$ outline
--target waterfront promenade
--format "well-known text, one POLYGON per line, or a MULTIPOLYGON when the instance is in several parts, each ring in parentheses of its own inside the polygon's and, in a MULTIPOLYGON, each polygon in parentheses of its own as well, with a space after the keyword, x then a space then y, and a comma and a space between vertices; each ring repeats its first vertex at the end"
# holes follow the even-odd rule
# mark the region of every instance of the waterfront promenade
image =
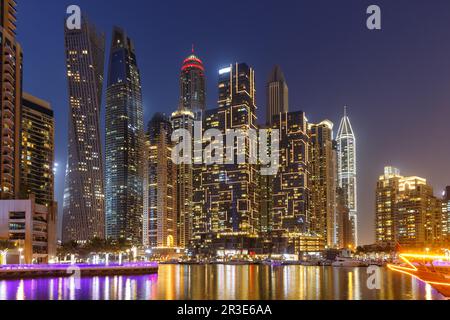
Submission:
POLYGON ((158 272, 158 264, 151 262, 141 262, 137 263, 111 264, 105 265, 83 264, 61 264, 39 265, 12 265, 0 266, 0 280, 3 279, 46 278, 78 276, 82 277, 103 276, 130 275, 141 275, 154 274, 158 272))

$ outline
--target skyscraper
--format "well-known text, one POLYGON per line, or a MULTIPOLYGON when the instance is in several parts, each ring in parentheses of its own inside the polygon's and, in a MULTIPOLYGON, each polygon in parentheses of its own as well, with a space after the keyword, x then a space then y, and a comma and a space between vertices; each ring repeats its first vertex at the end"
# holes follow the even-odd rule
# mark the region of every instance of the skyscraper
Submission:
POLYGON ((66 169, 63 227, 63 241, 87 241, 95 237, 104 238, 105 234, 105 217, 103 160, 100 130, 100 120, 104 64, 104 56, 105 44, 104 35, 97 32, 94 25, 83 16, 81 29, 70 30, 65 26, 65 40, 69 103, 69 121, 68 128, 69 132, 68 157, 66 169))
POLYGON ((345 108, 344 116, 341 121, 337 136, 337 154, 338 176, 338 186, 343 189, 347 206, 350 211, 349 215, 352 227, 352 235, 353 241, 351 245, 355 248, 358 244, 358 227, 357 204, 357 174, 356 151, 356 140, 349 117, 347 115, 347 108, 345 108))
POLYGON ((0 123, 2 132, 0 143, 0 199, 12 199, 18 196, 20 189, 20 138, 22 86, 22 49, 15 36, 16 24, 16 2, 13 0, 0 0, 0 51, 1 57, 0 80, 0 112, 1 116, 0 123))
POLYGON ((310 204, 311 208, 310 225, 310 230, 317 234, 321 234, 326 240, 328 247, 334 247, 336 244, 336 192, 336 153, 333 144, 333 122, 326 120, 318 124, 310 124, 309 128, 310 140, 310 193, 311 199, 310 204))
POLYGON ((188 110, 194 113, 196 119, 201 121, 201 113, 205 111, 206 107, 206 88, 205 71, 202 60, 201 60, 194 54, 194 50, 192 50, 192 54, 183 61, 180 78, 180 102, 184 110, 188 110))
POLYGON ((266 118, 266 122, 270 125, 275 116, 281 113, 285 113, 289 111, 289 93, 288 86, 286 82, 285 77, 280 67, 281 66, 276 65, 272 70, 267 84, 267 99, 266 118))
MULTIPOLYGON (((156 113, 149 123, 148 127, 149 149, 148 157, 149 209, 149 243, 150 247, 169 248, 177 247, 177 239, 178 235, 185 237, 184 220, 178 226, 177 219, 177 209, 181 207, 177 205, 177 167, 171 158, 172 154, 173 143, 171 140, 172 130, 172 126, 168 118, 164 114, 156 113), (181 230, 180 234, 178 230, 181 230)), ((185 210, 184 205, 181 210, 185 210)))
MULTIPOLYGON (((206 109, 206 89, 205 72, 203 63, 194 53, 192 49, 192 54, 184 60, 181 68, 180 81, 180 102, 178 110, 172 114, 171 122, 174 130, 181 129, 187 130, 193 137, 194 121, 197 121, 197 125, 201 125, 203 114, 206 109)), ((199 205, 194 206, 194 190, 201 198, 201 184, 198 178, 201 174, 202 170, 202 165, 191 163, 193 164, 182 164, 177 166, 177 208, 178 217, 177 221, 178 225, 178 245, 181 247, 186 247, 192 238, 195 217, 201 216, 201 210, 199 205), (197 179, 193 180, 196 175, 197 179)))
POLYGON ((115 27, 113 31, 106 98, 106 231, 108 239, 117 240, 122 239, 138 244, 142 243, 144 180, 144 146, 143 109, 140 74, 137 63, 134 45, 132 41, 121 28, 115 27))
MULTIPOLYGON (((193 165, 194 164, 184 163, 176 166, 177 174, 176 181, 177 197, 176 201, 177 207, 176 211, 177 215, 178 233, 177 238, 178 242, 178 246, 184 248, 188 246, 192 237, 193 227, 193 172, 194 174, 193 165)), ((194 113, 180 105, 180 108, 171 115, 171 122, 173 130, 183 129, 190 133, 191 137, 193 135, 194 121, 194 113)), ((179 142, 185 144, 190 144, 190 146, 185 146, 184 150, 192 150, 192 140, 183 140, 179 142)), ((201 172, 201 165, 196 166, 200 169, 195 172, 201 172)), ((192 157, 192 152, 190 156, 192 157)))
POLYGON ((336 192, 336 242, 337 248, 343 249, 343 248, 347 249, 353 242, 350 218, 349 217, 349 210, 346 205, 346 201, 344 192, 343 192, 342 188, 337 187, 336 192))
POLYGON ((384 175, 380 176, 377 183, 376 196, 376 239, 377 243, 388 244, 395 244, 396 239, 395 228, 395 205, 399 188, 400 181, 403 177, 400 175, 400 171, 396 168, 392 167, 385 167, 384 171, 384 175))
POLYGON ((309 230, 310 207, 309 204, 310 188, 309 183, 309 175, 310 163, 309 150, 310 137, 308 131, 308 125, 304 112, 298 111, 296 112, 281 113, 273 117, 272 124, 272 129, 278 129, 280 134, 279 152, 280 156, 279 163, 279 170, 277 176, 273 179, 272 212, 272 226, 273 230, 281 230, 293 234, 306 234, 309 230))
MULTIPOLYGON (((246 137, 246 142, 244 149, 237 152, 244 154, 244 162, 239 164, 235 162, 231 164, 216 163, 204 165, 200 176, 201 188, 203 195, 202 217, 195 221, 200 221, 201 227, 196 229, 217 235, 214 240, 229 238, 228 246, 235 241, 236 249, 242 248, 244 242, 243 237, 254 237, 259 231, 259 199, 258 188, 259 172, 256 165, 251 163, 249 156, 249 137, 246 137)), ((256 129, 255 75, 253 69, 244 63, 236 64, 219 70, 219 107, 215 109, 206 111, 203 130, 215 129, 225 134, 227 130, 240 129, 247 133, 252 129, 256 129)), ((223 154, 227 153, 225 146, 223 154)), ((204 140, 206 146, 209 142, 204 140)), ((237 159, 238 155, 232 158, 237 159)))
POLYGON ((21 191, 24 196, 34 194, 36 203, 49 207, 54 205, 54 174, 53 170, 54 162, 54 114, 49 103, 24 92, 23 95, 22 111, 21 140, 21 191))

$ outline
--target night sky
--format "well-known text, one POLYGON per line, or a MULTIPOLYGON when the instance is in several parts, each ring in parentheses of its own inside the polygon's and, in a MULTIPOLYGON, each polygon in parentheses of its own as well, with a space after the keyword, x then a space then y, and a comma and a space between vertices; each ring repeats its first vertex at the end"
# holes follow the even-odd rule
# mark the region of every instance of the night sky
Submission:
POLYGON ((182 60, 189 54, 194 42, 197 54, 205 63, 208 82, 208 108, 215 108, 217 97, 217 70, 233 62, 245 62, 254 67, 257 79, 258 103, 261 124, 265 113, 265 83, 273 64, 280 64, 286 76, 290 91, 290 110, 304 110, 312 123, 327 119, 334 121, 336 133, 344 105, 349 105, 349 114, 357 139, 358 152, 360 239, 363 244, 373 243, 374 236, 375 184, 385 165, 396 165, 404 175, 417 175, 426 178, 435 188, 435 193, 440 195, 444 186, 450 184, 450 148, 449 141, 450 99, 450 0, 421 1, 403 0, 278 1, 246 0, 236 1, 198 0, 194 1, 102 0, 18 0, 18 37, 24 49, 24 90, 51 102, 56 115, 56 161, 60 164, 56 179, 56 189, 61 215, 67 146, 68 101, 65 62, 63 26, 67 6, 76 3, 107 36, 107 49, 109 49, 112 27, 118 25, 126 29, 135 42, 142 79, 146 124, 154 112, 161 111, 168 113, 176 109, 179 96, 179 73, 182 60), (382 12, 382 31, 369 31, 366 27, 366 8, 372 4, 380 5, 382 12))

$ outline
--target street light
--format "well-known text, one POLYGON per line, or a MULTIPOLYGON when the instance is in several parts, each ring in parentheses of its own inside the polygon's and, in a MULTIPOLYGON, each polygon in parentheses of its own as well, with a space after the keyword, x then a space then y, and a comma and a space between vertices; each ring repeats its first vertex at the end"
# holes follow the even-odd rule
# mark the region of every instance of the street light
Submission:
POLYGON ((23 248, 20 248, 18 249, 19 253, 19 265, 22 265, 22 261, 23 257, 22 252, 23 252, 23 248))
POLYGON ((1 251, 0 251, 2 258, 2 265, 7 265, 7 259, 8 249, 5 250, 1 251))

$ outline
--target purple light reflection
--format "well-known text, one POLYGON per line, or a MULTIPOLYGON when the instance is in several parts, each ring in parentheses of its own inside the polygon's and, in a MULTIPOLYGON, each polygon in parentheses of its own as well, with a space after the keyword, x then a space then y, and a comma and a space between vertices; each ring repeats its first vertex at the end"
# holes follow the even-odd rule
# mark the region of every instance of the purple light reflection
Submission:
POLYGON ((119 268, 123 267, 128 268, 155 268, 159 265, 155 262, 135 262, 133 263, 124 263, 120 264, 116 263, 104 264, 60 264, 38 265, 6 265, 0 266, 0 271, 3 270, 64 270, 70 267, 76 267, 81 269, 86 268, 119 268))

